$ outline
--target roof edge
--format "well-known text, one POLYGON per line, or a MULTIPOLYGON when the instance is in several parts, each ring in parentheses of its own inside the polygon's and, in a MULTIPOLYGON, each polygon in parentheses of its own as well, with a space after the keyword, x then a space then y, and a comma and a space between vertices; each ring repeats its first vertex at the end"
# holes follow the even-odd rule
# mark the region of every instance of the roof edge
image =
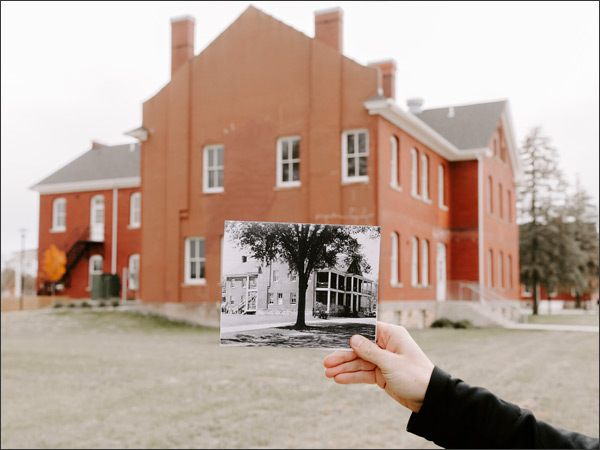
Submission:
POLYGON ((133 188, 141 186, 141 176, 135 177, 128 177, 109 179, 93 180, 72 182, 45 184, 38 183, 28 188, 31 190, 36 191, 43 195, 46 194, 52 194, 89 191, 106 190, 117 188, 133 188))

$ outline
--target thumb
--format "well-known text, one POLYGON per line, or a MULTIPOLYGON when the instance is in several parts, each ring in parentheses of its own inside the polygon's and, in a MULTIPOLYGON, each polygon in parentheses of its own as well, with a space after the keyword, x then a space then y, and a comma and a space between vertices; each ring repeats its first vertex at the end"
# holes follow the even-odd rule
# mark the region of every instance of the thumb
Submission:
POLYGON ((360 335, 353 335, 350 341, 350 344, 354 352, 362 359, 373 363, 379 367, 385 362, 387 352, 371 341, 360 335))

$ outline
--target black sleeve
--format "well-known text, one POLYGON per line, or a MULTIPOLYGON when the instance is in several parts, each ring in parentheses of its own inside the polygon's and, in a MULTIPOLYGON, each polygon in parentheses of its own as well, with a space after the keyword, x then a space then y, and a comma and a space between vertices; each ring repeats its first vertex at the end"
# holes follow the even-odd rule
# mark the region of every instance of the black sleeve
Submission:
POLYGON ((542 421, 537 420, 531 412, 504 401, 485 389, 471 386, 459 379, 456 379, 435 366, 425 397, 424 402, 418 414, 412 413, 406 430, 447 448, 599 448, 599 439, 553 427, 542 421))

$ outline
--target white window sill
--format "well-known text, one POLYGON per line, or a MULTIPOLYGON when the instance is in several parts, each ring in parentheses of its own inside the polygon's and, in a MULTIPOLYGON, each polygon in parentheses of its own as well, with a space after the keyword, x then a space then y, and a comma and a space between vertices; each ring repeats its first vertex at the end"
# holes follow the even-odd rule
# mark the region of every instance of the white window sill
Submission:
POLYGON ((394 185, 390 185, 390 188, 395 191, 399 192, 403 192, 403 190, 401 186, 394 185))
POLYGON ((141 228, 141 224, 129 224, 128 226, 127 224, 127 229, 137 229, 141 228))
POLYGON ((276 191, 281 190, 285 190, 297 188, 301 187, 301 183, 299 181, 298 183, 288 184, 278 184, 272 189, 276 191))
POLYGON ((420 284, 416 285, 412 285, 411 287, 417 289, 431 289, 432 287, 432 285, 425 285, 420 284))
POLYGON ((182 282, 181 287, 188 287, 201 286, 206 285, 206 279, 201 279, 199 280, 186 280, 183 284, 182 282))
POLYGON ((362 177, 346 178, 342 180, 342 185, 361 184, 368 184, 369 182, 369 178, 367 175, 366 177, 362 177))
POLYGON ((441 205, 438 207, 442 210, 447 212, 449 210, 448 206, 444 205, 441 205))
POLYGON ((430 204, 432 204, 432 200, 429 198, 422 198, 421 200, 425 203, 432 205, 430 204))
POLYGON ((395 283, 393 282, 389 284, 392 286, 390 287, 395 288, 403 288, 403 283, 395 283))
POLYGON ((52 228, 48 231, 51 233, 61 233, 66 232, 66 228, 52 228))
POLYGON ((213 188, 211 189, 204 189, 203 192, 205 194, 213 194, 224 193, 224 188, 213 188))

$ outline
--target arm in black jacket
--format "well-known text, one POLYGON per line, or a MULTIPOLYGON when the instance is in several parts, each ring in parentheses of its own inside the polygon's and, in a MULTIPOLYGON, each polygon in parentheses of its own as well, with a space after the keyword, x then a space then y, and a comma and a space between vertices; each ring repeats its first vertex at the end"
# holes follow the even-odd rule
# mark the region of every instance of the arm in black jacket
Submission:
POLYGON ((459 379, 456 379, 435 366, 420 412, 411 414, 407 430, 446 448, 599 448, 599 440, 580 434, 553 427, 542 421, 536 419, 531 412, 520 408, 516 405, 503 401, 485 389, 471 386, 459 379))

